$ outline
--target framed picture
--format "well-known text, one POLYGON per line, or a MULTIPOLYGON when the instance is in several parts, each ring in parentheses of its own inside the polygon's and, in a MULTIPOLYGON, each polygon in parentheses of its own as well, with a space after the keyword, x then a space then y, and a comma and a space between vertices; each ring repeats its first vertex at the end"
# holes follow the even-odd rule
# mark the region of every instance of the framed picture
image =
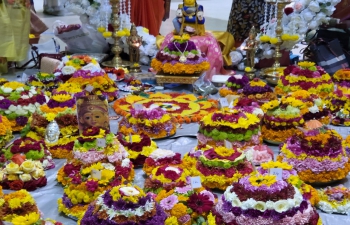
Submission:
POLYGON ((92 95, 88 96, 79 97, 76 99, 77 105, 77 116, 80 134, 85 130, 89 128, 94 127, 102 128, 109 131, 110 129, 109 123, 108 102, 106 97, 102 95, 92 95))

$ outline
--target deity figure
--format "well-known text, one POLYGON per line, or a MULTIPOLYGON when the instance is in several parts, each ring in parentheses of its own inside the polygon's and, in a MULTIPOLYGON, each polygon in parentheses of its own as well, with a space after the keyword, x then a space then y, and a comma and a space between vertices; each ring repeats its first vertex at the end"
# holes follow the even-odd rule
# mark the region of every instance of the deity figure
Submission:
POLYGON ((79 127, 80 132, 88 128, 95 127, 104 128, 102 129, 109 130, 109 125, 108 104, 106 100, 105 96, 90 95, 91 96, 86 96, 78 99, 77 102, 78 119, 79 127))
POLYGON ((253 26, 250 31, 249 34, 248 40, 246 41, 246 45, 244 49, 246 52, 246 59, 247 61, 246 66, 252 68, 252 70, 254 70, 255 62, 254 63, 255 55, 256 51, 258 47, 258 42, 256 39, 257 33, 255 27, 253 26))
POLYGON ((197 4, 196 0, 183 0, 183 4, 179 4, 178 8, 176 12, 176 18, 174 18, 173 23, 177 34, 182 35, 184 31, 191 34, 198 35, 204 35, 205 33, 205 26, 204 28, 205 19, 203 16, 203 6, 197 4))
POLYGON ((45 132, 45 141, 48 143, 54 143, 58 141, 60 133, 59 127, 56 121, 54 120, 53 119, 48 125, 45 132))
POLYGON ((137 32, 136 26, 133 23, 130 31, 130 35, 127 39, 127 42, 129 46, 129 50, 130 62, 133 63, 139 63, 140 59, 140 51, 139 49, 142 44, 142 37, 139 36, 137 32))

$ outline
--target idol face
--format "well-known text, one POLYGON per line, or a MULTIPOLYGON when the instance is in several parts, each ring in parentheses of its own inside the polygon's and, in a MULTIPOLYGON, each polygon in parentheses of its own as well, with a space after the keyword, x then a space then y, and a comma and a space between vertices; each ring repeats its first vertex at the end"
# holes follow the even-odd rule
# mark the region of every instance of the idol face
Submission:
POLYGON ((82 122, 85 126, 94 127, 105 127, 107 122, 106 118, 106 114, 105 116, 104 113, 98 110, 91 110, 83 115, 81 123, 82 122))

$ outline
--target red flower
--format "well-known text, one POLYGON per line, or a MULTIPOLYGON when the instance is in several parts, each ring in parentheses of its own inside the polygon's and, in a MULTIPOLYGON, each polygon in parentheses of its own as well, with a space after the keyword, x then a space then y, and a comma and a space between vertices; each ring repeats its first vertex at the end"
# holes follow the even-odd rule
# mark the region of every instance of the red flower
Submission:
POLYGON ((287 7, 284 9, 284 13, 288 16, 289 14, 293 13, 294 9, 291 7, 287 7))
POLYGON ((98 188, 98 182, 97 182, 93 180, 89 180, 91 181, 87 181, 86 186, 88 191, 93 192, 98 188))
POLYGON ((37 182, 36 180, 32 180, 30 181, 24 182, 23 187, 23 189, 26 189, 28 191, 33 191, 37 189, 37 182))
POLYGON ((9 186, 11 190, 17 190, 15 191, 20 190, 22 189, 24 184, 23 181, 19 180, 16 180, 11 182, 10 181, 9 186))
POLYGON ((36 183, 37 187, 42 187, 46 186, 47 182, 47 178, 45 177, 46 176, 42 177, 37 180, 36 179, 36 183))
POLYGON ((178 180, 176 179, 180 178, 181 174, 182 174, 182 170, 179 168, 178 168, 181 172, 179 173, 176 172, 172 170, 167 170, 165 169, 169 166, 165 166, 158 168, 158 169, 156 173, 157 176, 161 175, 162 174, 163 174, 165 178, 170 179, 173 181, 178 180))
POLYGON ((200 214, 207 212, 208 212, 213 208, 214 204, 209 198, 208 196, 200 193, 193 193, 189 198, 187 203, 190 208, 196 212, 200 214))
POLYGON ((79 165, 75 166, 72 164, 66 164, 64 167, 64 171, 67 176, 72 175, 70 174, 74 174, 80 171, 81 166, 79 165))
POLYGON ((94 136, 99 134, 100 130, 100 128, 96 127, 92 127, 90 128, 89 128, 83 131, 83 136, 94 136))
POLYGON ((16 154, 12 156, 11 161, 12 161, 18 165, 20 166, 24 161, 25 161, 26 157, 25 155, 17 154, 16 154))

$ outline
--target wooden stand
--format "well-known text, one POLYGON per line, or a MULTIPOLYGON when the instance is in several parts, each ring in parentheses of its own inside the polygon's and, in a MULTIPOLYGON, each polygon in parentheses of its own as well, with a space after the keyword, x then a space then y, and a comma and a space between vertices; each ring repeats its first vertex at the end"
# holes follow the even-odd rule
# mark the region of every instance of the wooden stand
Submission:
POLYGON ((157 73, 157 75, 155 76, 157 84, 163 87, 164 83, 170 83, 189 84, 193 84, 196 80, 197 82, 198 78, 203 74, 201 73, 190 75, 175 75, 167 74, 157 73))

